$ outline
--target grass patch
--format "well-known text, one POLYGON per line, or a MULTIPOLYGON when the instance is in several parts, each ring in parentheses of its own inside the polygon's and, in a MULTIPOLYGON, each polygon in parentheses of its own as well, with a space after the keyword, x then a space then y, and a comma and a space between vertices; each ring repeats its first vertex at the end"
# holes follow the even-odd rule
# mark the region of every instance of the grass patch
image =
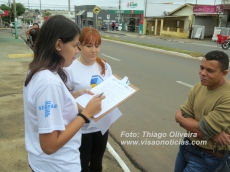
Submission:
POLYGON ((130 41, 126 40, 122 40, 117 38, 113 38, 106 36, 100 36, 103 38, 108 40, 112 40, 126 43, 130 43, 132 44, 144 46, 148 47, 155 48, 163 50, 170 51, 174 52, 181 53, 189 55, 193 57, 203 57, 204 55, 204 54, 199 52, 195 52, 184 50, 182 50, 174 48, 167 47, 150 44, 147 44, 143 43, 130 41))

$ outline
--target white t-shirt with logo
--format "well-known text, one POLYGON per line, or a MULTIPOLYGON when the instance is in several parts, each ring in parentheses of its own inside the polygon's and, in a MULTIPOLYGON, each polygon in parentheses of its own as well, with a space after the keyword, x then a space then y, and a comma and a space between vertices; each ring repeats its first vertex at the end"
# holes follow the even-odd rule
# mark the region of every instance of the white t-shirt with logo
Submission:
MULTIPOLYGON (((103 77, 100 73, 100 67, 98 63, 96 62, 92 65, 91 66, 87 66, 83 64, 76 59, 73 62, 69 67, 65 68, 66 71, 68 76, 68 84, 69 86, 73 86, 73 92, 76 91, 83 89, 90 89, 99 84, 107 78, 112 75, 112 70, 109 64, 107 63, 105 63, 105 74, 103 77)), ((85 133, 90 133, 100 131, 98 128, 94 127, 87 129, 89 125, 87 122, 86 125, 85 123, 81 129, 82 129, 82 133, 87 134, 85 133)))
POLYGON ((23 88, 24 104, 25 135, 25 139, 26 149, 28 152, 28 160, 31 167, 35 172, 81 172, 79 147, 81 143, 81 130, 76 133, 65 145, 54 153, 50 155, 45 154, 42 150, 40 146, 39 138, 39 134, 51 133, 56 130, 60 131, 65 130, 65 126, 69 124, 78 114, 78 110, 77 106, 73 97, 57 73, 54 73, 48 70, 44 70, 35 74, 27 86, 23 88))

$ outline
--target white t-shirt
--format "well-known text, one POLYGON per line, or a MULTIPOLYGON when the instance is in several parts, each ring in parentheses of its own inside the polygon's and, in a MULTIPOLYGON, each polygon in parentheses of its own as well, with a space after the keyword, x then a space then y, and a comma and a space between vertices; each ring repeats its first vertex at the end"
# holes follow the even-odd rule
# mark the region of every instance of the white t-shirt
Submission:
POLYGON ((35 74, 27 86, 23 88, 24 104, 25 135, 25 139, 26 149, 28 152, 28 160, 31 167, 35 172, 81 172, 79 147, 81 143, 81 131, 78 131, 64 146, 54 153, 50 155, 45 154, 42 150, 40 146, 39 138, 39 134, 46 133, 51 133, 56 130, 65 130, 65 126, 69 124, 78 114, 78 110, 77 106, 73 97, 57 73, 54 73, 48 70, 44 70, 35 74))
MULTIPOLYGON (((64 69, 67 71, 68 77, 68 85, 74 87, 73 92, 82 89, 90 89, 99 84, 108 77, 112 75, 112 70, 109 64, 107 63, 105 63, 105 74, 103 77, 100 73, 100 67, 98 63, 96 62, 91 66, 87 66, 83 64, 76 59, 76 60, 72 61, 74 62, 68 67, 64 69)), ((82 133, 87 134, 85 133, 90 133, 100 131, 98 128, 91 128, 87 129, 89 125, 87 122, 86 125, 85 123, 81 129, 82 129, 82 133)))

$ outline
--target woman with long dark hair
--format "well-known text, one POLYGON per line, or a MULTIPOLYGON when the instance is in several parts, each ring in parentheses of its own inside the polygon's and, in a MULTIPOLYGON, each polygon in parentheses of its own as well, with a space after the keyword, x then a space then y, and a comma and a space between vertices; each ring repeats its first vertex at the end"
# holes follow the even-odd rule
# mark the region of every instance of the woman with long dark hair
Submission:
POLYGON ((71 21, 65 17, 60 15, 56 15, 47 20, 41 28, 34 47, 34 58, 29 66, 29 70, 26 77, 23 90, 24 102, 25 136, 26 149, 28 152, 28 159, 31 169, 36 172, 55 172, 59 171, 64 172, 80 172, 81 170, 79 149, 81 141, 81 131, 80 129, 84 123, 88 122, 90 118, 101 110, 101 100, 106 97, 94 96, 85 109, 80 112, 78 111, 78 107, 73 97, 70 92, 70 88, 66 85, 67 76, 63 68, 71 65, 76 55, 79 51, 78 49, 80 32, 79 28, 71 21))

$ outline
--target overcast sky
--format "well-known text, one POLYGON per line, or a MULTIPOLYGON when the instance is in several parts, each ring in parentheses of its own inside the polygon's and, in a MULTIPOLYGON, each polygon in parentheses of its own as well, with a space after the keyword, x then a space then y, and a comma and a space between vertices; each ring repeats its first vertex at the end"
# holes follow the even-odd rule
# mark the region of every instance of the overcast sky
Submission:
MULTIPOLYGON (((40 1, 41 3, 41 9, 51 9, 68 10, 68 0, 15 0, 16 3, 22 3, 27 9, 28 5, 30 8, 39 9, 40 9, 40 1)), ((70 0, 70 6, 72 11, 74 9, 74 5, 89 5, 108 6, 117 6, 118 8, 119 0, 70 0)), ((172 2, 175 4, 184 4, 185 2, 188 3, 199 4, 209 4, 214 5, 214 3, 216 4, 220 4, 221 2, 221 0, 147 0, 147 2, 156 3, 172 2)), ((0 0, 0 4, 6 4, 10 1, 13 3, 13 0, 4 0, 0 0)), ((130 2, 134 1, 134 2, 138 1, 139 2, 143 2, 143 4, 145 0, 122 0, 120 1, 130 2)))

